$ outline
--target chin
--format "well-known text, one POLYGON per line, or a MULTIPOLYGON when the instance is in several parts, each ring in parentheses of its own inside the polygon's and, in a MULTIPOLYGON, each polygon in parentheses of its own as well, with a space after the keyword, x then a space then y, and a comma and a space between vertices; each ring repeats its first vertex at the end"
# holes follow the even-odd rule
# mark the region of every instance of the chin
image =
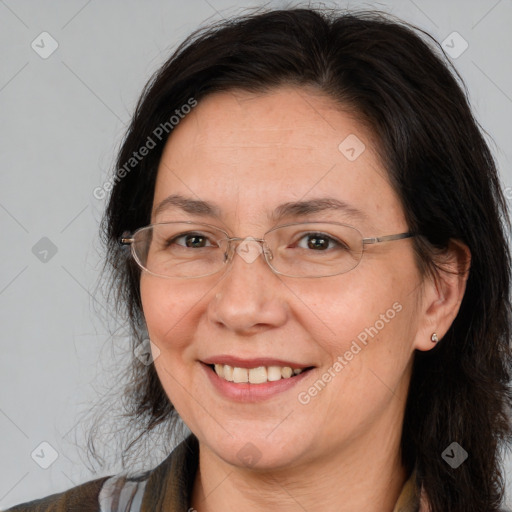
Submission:
POLYGON ((283 436, 269 435, 266 431, 260 435, 256 434, 254 429, 238 432, 232 437, 223 431, 217 436, 212 436, 211 430, 204 436, 198 437, 201 444, 210 452, 227 463, 236 467, 264 471, 283 469, 297 464, 300 456, 296 448, 300 447, 302 452, 305 448, 303 438, 298 435, 296 439, 288 432, 283 432, 283 436))

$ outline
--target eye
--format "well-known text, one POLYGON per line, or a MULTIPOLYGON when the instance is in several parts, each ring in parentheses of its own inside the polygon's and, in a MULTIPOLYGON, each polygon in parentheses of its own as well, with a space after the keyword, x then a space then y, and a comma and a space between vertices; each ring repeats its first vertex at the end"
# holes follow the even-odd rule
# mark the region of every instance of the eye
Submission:
POLYGON ((327 234, 323 233, 307 233, 300 238, 297 244, 298 247, 305 249, 310 249, 316 251, 322 252, 327 250, 336 248, 341 249, 350 250, 347 244, 327 234))
POLYGON ((195 232, 189 232, 175 237, 167 240, 166 246, 174 245, 172 244, 183 246, 189 248, 202 248, 210 246, 213 246, 208 236, 203 233, 195 232))

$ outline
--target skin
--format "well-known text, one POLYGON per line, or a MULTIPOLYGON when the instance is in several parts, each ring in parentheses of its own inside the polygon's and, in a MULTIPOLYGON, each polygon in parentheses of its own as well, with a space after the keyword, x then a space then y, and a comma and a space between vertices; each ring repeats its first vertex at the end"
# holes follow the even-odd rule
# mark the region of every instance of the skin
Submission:
MULTIPOLYGON (((431 333, 436 332, 441 340, 455 317, 464 292, 465 278, 454 274, 431 279, 422 276, 416 266, 411 239, 368 246, 361 263, 349 273, 321 279, 294 279, 273 274, 261 256, 249 264, 236 254, 226 273, 193 280, 164 279, 143 273, 141 279, 142 304, 150 338, 161 351, 154 364, 167 395, 200 443, 200 464, 191 505, 200 512, 280 510, 392 511, 407 476, 400 462, 399 443, 414 350, 431 350, 431 333), (299 385, 260 403, 238 403, 221 396, 209 382, 199 361, 217 354, 229 354, 244 358, 271 357, 315 366, 299 385), (397 303, 402 308, 307 405, 299 403, 297 395, 311 387, 350 347, 353 340, 397 303), (260 458, 255 466, 244 463, 236 454, 249 442, 260 458)), ((217 225, 233 236, 262 237, 273 225, 266 216, 282 203, 329 196, 346 202, 363 212, 365 218, 355 218, 341 211, 320 212, 285 221, 337 221, 356 226, 365 237, 408 232, 402 208, 378 156, 371 132, 331 100, 314 89, 282 87, 262 94, 234 91, 208 95, 174 130, 162 155, 154 195, 154 207, 172 193, 217 203, 221 208, 221 218, 201 217, 173 208, 152 216, 152 221, 193 220, 217 225), (355 134, 367 147, 357 159, 350 162, 337 147, 349 134, 355 134)), ((458 271, 468 260, 467 250, 456 245, 446 254, 446 263, 458 271)))

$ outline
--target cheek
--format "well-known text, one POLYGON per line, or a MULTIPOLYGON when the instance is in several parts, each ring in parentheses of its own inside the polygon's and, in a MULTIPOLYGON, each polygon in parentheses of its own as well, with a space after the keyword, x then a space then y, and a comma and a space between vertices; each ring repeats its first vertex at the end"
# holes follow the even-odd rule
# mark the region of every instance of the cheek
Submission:
MULTIPOLYGON (((331 317, 331 330, 339 334, 335 337, 330 333, 329 342, 324 344, 324 348, 330 360, 328 372, 334 376, 333 385, 329 384, 329 413, 337 418, 344 417, 349 409, 356 423, 368 421, 380 414, 391 400, 402 393, 401 384, 407 380, 407 374, 413 352, 413 343, 417 321, 415 304, 404 290, 395 290, 385 296, 379 294, 379 299, 366 299, 362 305, 357 300, 352 307, 339 310, 337 315, 331 317)), ((332 424, 333 436, 338 427, 332 424)))
POLYGON ((374 286, 361 291, 360 300, 356 301, 349 315, 345 315, 345 319, 353 318, 350 324, 350 331, 344 339, 345 359, 351 358, 351 380, 359 389, 359 393, 353 393, 369 403, 378 403, 378 396, 382 399, 388 396, 388 391, 394 390, 403 379, 414 352, 414 341, 418 325, 418 313, 417 302, 419 290, 417 283, 418 275, 414 270, 409 273, 404 269, 404 276, 388 273, 385 277, 381 274, 378 281, 374 281, 374 286))
POLYGON ((184 327, 190 324, 194 316, 194 305, 202 298, 189 283, 174 283, 167 280, 143 274, 140 283, 141 300, 145 319, 150 339, 159 346, 162 351, 170 351, 178 349, 186 345, 187 335, 184 327))
POLYGON ((346 401, 354 400, 354 405, 360 407, 361 400, 376 406, 380 399, 384 400, 388 389, 394 389, 403 377, 412 356, 418 321, 418 295, 421 289, 417 284, 422 281, 413 261, 405 262, 398 270, 394 261, 374 260, 365 269, 340 276, 336 283, 307 295, 299 290, 294 290, 307 304, 309 313, 302 318, 303 325, 308 324, 308 329, 321 344, 329 365, 339 364, 333 370, 337 383, 332 388, 344 393, 346 401))
POLYGON ((354 272, 335 277, 323 287, 316 283, 314 287, 308 287, 308 283, 292 283, 288 286, 299 300, 302 313, 300 321, 312 334, 317 333, 319 340, 323 340, 336 349, 344 350, 351 340, 359 338, 362 342, 375 336, 389 331, 391 326, 397 323, 395 320, 405 316, 402 312, 406 306, 410 311, 410 286, 404 283, 408 282, 382 270, 374 272, 370 277, 367 272, 354 272))
POLYGON ((190 393, 194 388, 194 383, 190 379, 190 367, 194 359, 190 357, 191 345, 191 327, 197 320, 194 316, 194 307, 200 298, 193 291, 193 287, 186 283, 173 283, 167 280, 147 275, 142 275, 140 283, 140 289, 143 312, 150 340, 159 348, 159 355, 154 360, 156 372, 167 396, 175 408, 188 417, 190 406, 187 393, 183 393, 183 389, 188 389, 190 393))

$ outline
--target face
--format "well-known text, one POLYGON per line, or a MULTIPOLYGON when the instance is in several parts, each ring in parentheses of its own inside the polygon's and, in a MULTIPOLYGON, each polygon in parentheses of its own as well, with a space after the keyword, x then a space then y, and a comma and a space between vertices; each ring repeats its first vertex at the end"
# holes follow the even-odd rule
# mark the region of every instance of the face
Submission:
MULTIPOLYGON (((249 263, 236 252, 226 272, 196 279, 162 278, 142 272, 141 296, 150 339, 161 350, 154 364, 168 397, 206 451, 230 464, 279 469, 340 456, 356 456, 357 446, 368 448, 394 432, 399 434, 410 373, 412 355, 418 335, 418 305, 421 301, 421 278, 414 259, 411 239, 368 245, 360 264, 348 273, 316 279, 283 277, 272 272, 261 255, 249 263), (211 366, 215 363, 240 368, 233 371, 244 378, 244 368, 266 367, 266 377, 290 371, 267 367, 286 367, 305 370, 293 377, 259 383, 234 383, 218 376, 211 366)), ((366 237, 408 232, 403 211, 377 155, 371 133, 328 98, 311 89, 283 87, 267 93, 226 92, 209 95, 173 130, 160 162, 154 196, 152 223, 180 220, 208 223, 224 229, 231 236, 260 238, 277 223, 269 218, 281 204, 329 198, 345 203, 348 208, 296 211, 276 222, 338 222, 354 226, 366 237), (178 204, 154 211, 169 196, 178 194, 190 200, 210 202, 218 211, 186 211, 178 204)))

